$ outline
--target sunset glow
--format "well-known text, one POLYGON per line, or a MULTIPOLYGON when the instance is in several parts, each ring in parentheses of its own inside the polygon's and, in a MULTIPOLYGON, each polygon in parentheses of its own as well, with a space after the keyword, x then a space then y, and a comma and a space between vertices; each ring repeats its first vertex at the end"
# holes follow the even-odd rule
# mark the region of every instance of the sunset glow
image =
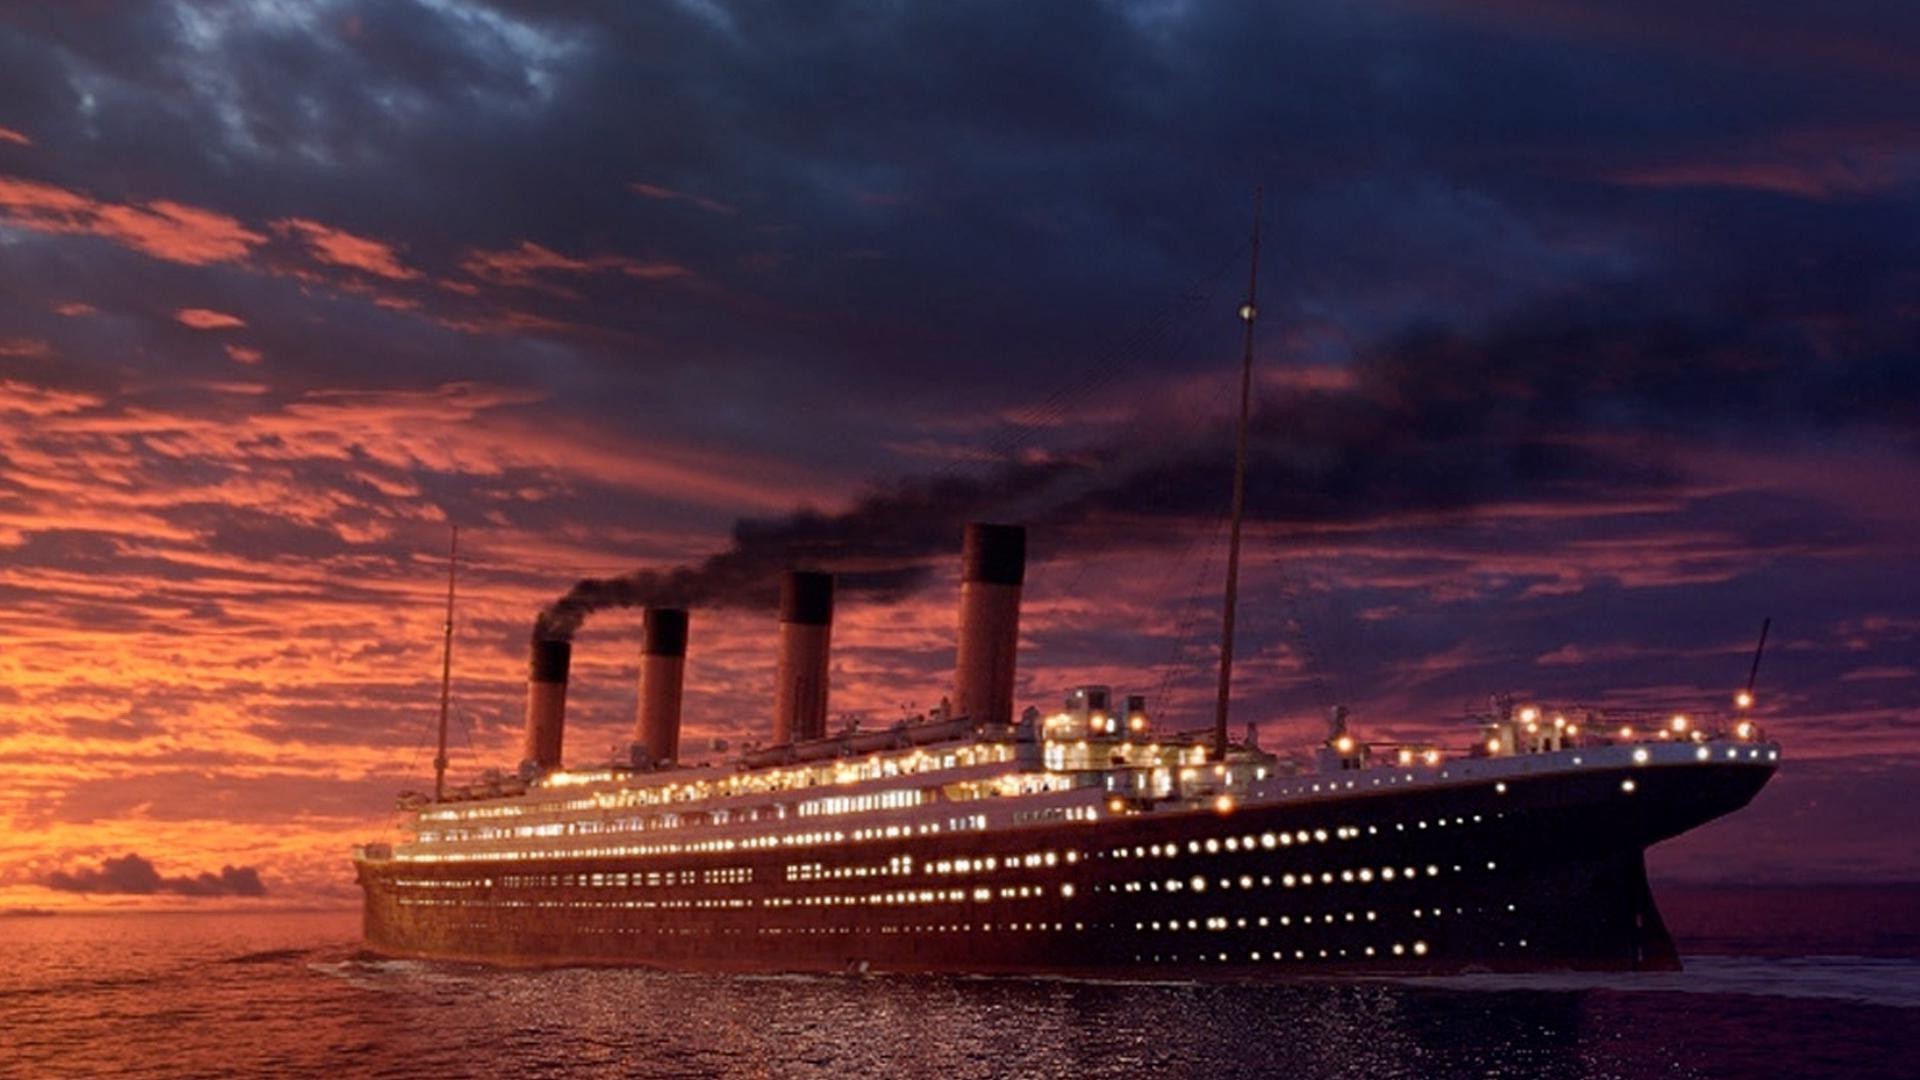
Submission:
MULTIPOLYGON (((1670 732, 1744 720, 1787 747, 1789 765, 1749 810, 1651 852, 1655 880, 1911 880, 1920 870, 1911 837, 1856 824, 1919 814, 1920 304, 1920 140, 1911 67, 1851 33, 1783 55, 1764 31, 1642 34, 1566 6, 1436 1, 1363 6, 1114 5, 1006 12, 981 43, 1011 49, 1005 98, 951 62, 901 66, 941 24, 934 4, 875 14, 870 40, 812 38, 781 5, 736 21, 708 5, 259 4, 0 15, 0 889, 0 909, 355 904, 349 845, 390 835, 401 790, 431 790, 448 534, 460 527, 450 779, 517 764, 533 620, 580 579, 677 568, 774 538, 845 581, 832 628, 831 717, 878 726, 933 709, 951 690, 962 520, 1023 521, 1031 531, 1015 706, 1052 711, 1076 684, 1146 694, 1155 725, 1195 729, 1211 721, 1249 197, 1264 182, 1267 230, 1233 721, 1283 755, 1315 746, 1340 703, 1360 740, 1463 750, 1482 738, 1465 717, 1498 692, 1539 703, 1555 727, 1670 732), (1300 97, 1339 101, 1345 126, 1310 120, 1300 97), (1764 617, 1773 624, 1751 699, 1744 689, 1764 617), (1567 76, 1566 53, 1587 58, 1593 85, 1567 76)), ((683 755, 716 763, 769 734, 777 631, 770 574, 690 614, 683 755)), ((569 764, 599 763, 633 739, 640 612, 596 612, 576 638, 566 733, 569 764)))

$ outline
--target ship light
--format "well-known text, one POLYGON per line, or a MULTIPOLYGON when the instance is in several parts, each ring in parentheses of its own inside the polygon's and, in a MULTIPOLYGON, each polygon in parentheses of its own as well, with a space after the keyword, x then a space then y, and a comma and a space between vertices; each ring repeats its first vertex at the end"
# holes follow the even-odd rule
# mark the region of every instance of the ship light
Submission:
POLYGON ((1577 725, 1569 724, 1566 728, 1566 734, 1570 737, 1578 734, 1578 729, 1577 725))
POLYGON ((1487 739, 1486 748, 1489 754, 1499 754, 1501 747, 1501 740, 1496 737, 1487 739))
POLYGON ((1135 713, 1129 719, 1129 729, 1135 732, 1141 732, 1145 731, 1147 724, 1146 718, 1143 714, 1135 713))
POLYGON ((1335 746, 1338 752, 1343 755, 1347 755, 1352 752, 1354 745, 1354 741, 1350 736, 1342 735, 1336 739, 1335 746))
POLYGON ((1632 759, 1635 764, 1645 764, 1649 759, 1649 755, 1648 751, 1645 747, 1635 748, 1632 754, 1632 759))
POLYGON ((1736 707, 1743 710, 1751 708, 1754 703, 1754 696, 1749 692, 1744 690, 1736 694, 1734 701, 1736 707))
POLYGON ((1214 808, 1217 813, 1223 814, 1227 814, 1232 812, 1234 808, 1234 802, 1231 796, 1223 794, 1216 797, 1214 801, 1214 808))
POLYGON ((1751 739, 1753 735, 1754 727, 1751 721, 1742 720, 1736 725, 1735 732, 1737 738, 1744 741, 1751 739))
POLYGON ((1403 748, 1399 751, 1397 756, 1399 764, 1404 766, 1413 764, 1414 755, 1412 750, 1403 748))
POLYGON ((1429 749, 1424 756, 1425 763, 1430 766, 1438 764, 1440 757, 1439 750, 1429 749))
POLYGON ((1623 740, 1630 740, 1634 737, 1632 727, 1623 725, 1619 730, 1619 737, 1623 740))
POLYGON ((1522 722, 1531 725, 1537 721, 1540 712, 1535 708, 1530 706, 1520 710, 1520 718, 1522 722))
POLYGON ((1565 717, 1557 714, 1553 719, 1554 726, 1558 729, 1564 729, 1568 726, 1565 717))
POLYGON ((1111 813, 1118 814, 1124 810, 1124 800, 1116 798, 1109 801, 1108 808, 1111 813))
POLYGON ((1676 733, 1682 733, 1687 731, 1689 723, 1688 718, 1682 714, 1676 714, 1670 721, 1671 730, 1676 733))

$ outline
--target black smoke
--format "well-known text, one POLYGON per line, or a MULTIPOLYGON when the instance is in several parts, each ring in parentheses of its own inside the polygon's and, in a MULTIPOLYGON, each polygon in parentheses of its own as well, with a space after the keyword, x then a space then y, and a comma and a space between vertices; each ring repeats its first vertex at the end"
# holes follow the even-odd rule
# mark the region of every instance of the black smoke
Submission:
MULTIPOLYGON (((1857 425, 1920 431, 1920 334, 1912 324, 1855 325, 1844 352, 1818 337, 1818 312, 1730 304, 1704 314, 1677 311, 1638 290, 1622 288, 1544 302, 1469 333, 1442 327, 1404 330, 1358 359, 1346 385, 1268 395, 1256 407, 1249 469, 1248 518, 1306 529, 1465 515, 1503 504, 1602 506, 1675 492, 1686 481, 1686 452, 1701 446, 1772 448, 1785 440, 1857 425)), ((769 607, 779 570, 797 566, 835 571, 845 594, 883 600, 918 586, 936 559, 953 558, 965 521, 1015 520, 1038 527, 1040 554, 1066 535, 1080 552, 1137 540, 1143 531, 1110 527, 1114 521, 1205 519, 1226 512, 1232 432, 1221 422, 1176 438, 1141 439, 1154 425, 1143 415, 1123 439, 1065 456, 1008 464, 979 477, 944 476, 899 480, 837 515, 810 511, 737 523, 729 548, 694 565, 582 581, 540 615, 536 636, 571 637, 590 613, 610 607, 663 606, 769 607)))
POLYGON ((616 607, 770 607, 777 598, 777 575, 784 569, 799 567, 834 572, 839 595, 884 600, 909 593, 923 580, 935 556, 955 553, 964 522, 985 518, 1029 518, 1062 501, 1073 480, 1090 472, 1086 459, 1051 459, 1004 467, 984 479, 955 475, 906 479, 870 493, 848 510, 834 515, 806 509, 785 517, 743 519, 734 525, 730 547, 698 563, 662 570, 643 569, 620 577, 584 579, 539 615, 535 637, 570 639, 591 613, 616 607))
POLYGON ((265 895, 266 890, 257 870, 252 867, 223 866, 218 874, 203 872, 196 875, 170 877, 161 875, 151 861, 135 853, 129 853, 118 858, 106 857, 97 868, 80 867, 71 871, 56 871, 48 875, 45 884, 52 889, 74 893, 142 895, 169 894, 196 897, 238 896, 257 897, 265 895))

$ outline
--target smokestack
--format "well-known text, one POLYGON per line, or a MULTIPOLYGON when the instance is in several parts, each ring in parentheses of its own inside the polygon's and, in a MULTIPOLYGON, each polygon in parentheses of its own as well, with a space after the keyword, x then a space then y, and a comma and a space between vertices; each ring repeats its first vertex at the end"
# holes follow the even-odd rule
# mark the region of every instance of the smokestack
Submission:
POLYGON ((644 615, 642 653, 639 680, 639 706, 635 736, 654 763, 678 760, 678 753, 684 660, 687 642, 688 614, 685 609, 649 608, 644 615))
POLYGON ((1011 723, 1020 598, 1025 562, 1025 530, 1018 526, 969 523, 964 534, 959 636, 956 662, 955 711, 978 722, 1011 723))
POLYGON ((557 768, 561 763, 566 692, 570 660, 571 646, 567 641, 535 638, 531 644, 530 667, 522 760, 541 772, 557 768))
POLYGON ((825 737, 829 673, 829 656, 834 579, 829 573, 790 571, 782 576, 780 603, 780 649, 775 691, 773 745, 825 737))

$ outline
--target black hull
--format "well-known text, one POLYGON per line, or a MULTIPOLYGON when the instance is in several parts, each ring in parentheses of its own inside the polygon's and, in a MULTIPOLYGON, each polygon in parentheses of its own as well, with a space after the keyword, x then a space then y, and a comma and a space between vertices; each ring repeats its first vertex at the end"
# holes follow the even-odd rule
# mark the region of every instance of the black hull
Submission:
POLYGON ((517 965, 616 964, 705 971, 1045 973, 1126 978, 1244 977, 1563 969, 1674 969, 1679 961, 1648 888, 1642 856, 1646 847, 1745 805, 1772 775, 1772 765, 1731 764, 1611 769, 1333 796, 1217 812, 1163 810, 1085 822, 818 847, 684 855, 445 863, 361 862, 368 947, 385 954, 517 965))

